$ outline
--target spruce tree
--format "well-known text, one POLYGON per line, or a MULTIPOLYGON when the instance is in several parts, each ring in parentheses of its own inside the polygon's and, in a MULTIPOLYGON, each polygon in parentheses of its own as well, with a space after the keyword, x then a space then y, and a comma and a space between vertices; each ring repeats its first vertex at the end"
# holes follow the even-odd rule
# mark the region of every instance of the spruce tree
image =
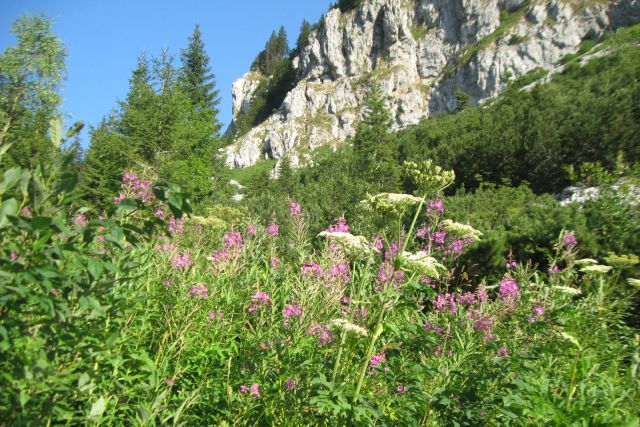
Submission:
POLYGON ((370 87, 366 102, 364 119, 358 124, 354 138, 355 169, 360 176, 373 184, 376 190, 392 191, 397 188, 399 181, 399 174, 396 157, 393 147, 391 130, 392 118, 385 106, 385 97, 378 82, 374 82, 370 87))
POLYGON ((128 139, 128 144, 140 159, 153 159, 156 148, 154 143, 155 137, 153 126, 156 95, 152 83, 150 63, 143 52, 138 58, 137 64, 130 79, 130 88, 125 101, 120 103, 120 109, 119 120, 114 121, 114 125, 122 136, 128 139))
POLYGON ((215 76, 212 72, 209 62, 209 57, 206 52, 199 25, 196 24, 193 34, 189 38, 189 46, 181 51, 182 72, 179 81, 180 88, 189 98, 193 106, 197 108, 211 110, 214 117, 218 114, 217 106, 221 100, 218 97, 219 91, 215 89, 215 76))

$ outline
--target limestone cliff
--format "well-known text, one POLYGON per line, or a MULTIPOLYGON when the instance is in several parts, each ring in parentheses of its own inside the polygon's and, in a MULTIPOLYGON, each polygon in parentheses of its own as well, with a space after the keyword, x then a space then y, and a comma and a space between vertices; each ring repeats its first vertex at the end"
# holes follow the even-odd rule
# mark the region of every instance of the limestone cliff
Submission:
MULTIPOLYGON (((300 77, 298 84, 289 92, 278 111, 224 150, 229 167, 246 167, 264 158, 279 159, 287 152, 294 166, 320 145, 336 144, 352 136, 361 116, 369 82, 376 79, 387 96, 387 106, 391 112, 397 129, 412 125, 435 113, 456 110, 456 93, 465 92, 474 104, 495 96, 506 87, 507 82, 537 67, 551 70, 564 55, 575 52, 583 39, 599 37, 605 31, 640 22, 640 0, 368 0, 362 7, 345 13, 336 8, 328 12, 311 36, 307 45, 293 61, 300 77)), ((255 75, 250 73, 233 83, 233 118, 248 106, 257 81, 255 75)))

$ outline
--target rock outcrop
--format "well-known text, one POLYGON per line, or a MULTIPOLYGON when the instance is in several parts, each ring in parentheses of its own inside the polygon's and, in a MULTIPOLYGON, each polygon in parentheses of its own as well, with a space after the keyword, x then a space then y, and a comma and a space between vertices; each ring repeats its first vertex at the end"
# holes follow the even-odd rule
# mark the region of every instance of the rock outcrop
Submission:
MULTIPOLYGON (((322 145, 335 145, 354 135, 357 122, 361 119, 369 82, 377 80, 387 97, 387 106, 392 114, 396 130, 416 123, 425 118, 443 111, 454 111, 457 107, 457 95, 464 92, 474 105, 498 95, 508 82, 538 67, 551 70, 564 55, 575 52, 583 39, 595 39, 605 31, 640 22, 640 0, 583 1, 565 0, 368 0, 361 8, 346 12, 334 9, 327 13, 311 36, 307 45, 293 61, 300 77, 299 82, 288 94, 277 112, 224 150, 229 167, 247 167, 264 158, 278 159, 287 153, 294 167, 305 159, 311 151, 322 145)), ((258 81, 252 72, 233 83, 233 118, 248 106, 258 81)))

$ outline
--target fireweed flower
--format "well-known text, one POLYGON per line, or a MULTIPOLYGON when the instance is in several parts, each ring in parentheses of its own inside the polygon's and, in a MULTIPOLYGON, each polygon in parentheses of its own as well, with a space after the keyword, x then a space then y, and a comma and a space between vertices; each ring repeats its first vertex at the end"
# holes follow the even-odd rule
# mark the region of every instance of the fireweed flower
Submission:
POLYGON ((285 386, 288 391, 292 391, 296 389, 297 387, 296 381, 292 379, 287 379, 285 382, 285 386))
POLYGON ((287 304, 283 310, 283 316, 285 319, 289 319, 293 317, 300 317, 302 314, 302 309, 300 306, 289 304, 287 304))
POLYGON ((250 389, 250 394, 253 396, 258 398, 261 397, 259 385, 254 383, 255 384, 251 384, 250 389))
POLYGON ((293 202, 289 204, 289 210, 290 216, 293 218, 302 215, 302 211, 301 206, 297 203, 293 202))
POLYGON ((122 193, 121 193, 113 199, 113 203, 116 204, 120 203, 120 202, 126 198, 126 196, 122 193))
POLYGON ((318 339, 318 346, 322 347, 323 346, 329 344, 335 340, 335 334, 331 330, 331 325, 327 324, 323 324, 313 321, 310 327, 306 331, 307 335, 313 336, 318 339))
POLYGON ((173 216, 172 215, 170 219, 169 217, 168 228, 169 231, 172 236, 179 235, 183 235, 185 230, 184 228, 185 222, 185 217, 182 217, 178 220, 173 216))
POLYGON ((499 298, 503 301, 514 301, 520 298, 520 293, 518 284, 515 280, 508 277, 506 277, 500 282, 499 289, 499 298))
POLYGON ((323 231, 332 232, 349 233, 349 226, 348 226, 345 218, 344 217, 340 217, 337 222, 337 223, 333 225, 325 230, 323 231))
POLYGON ((402 385, 398 385, 396 388, 396 391, 399 393, 404 393, 408 391, 408 388, 406 386, 402 385))
POLYGON ((553 267, 549 267, 548 272, 549 275, 553 275, 559 273, 561 271, 559 267, 557 266, 551 266, 553 267))
POLYGON ((174 269, 178 269, 185 270, 190 267, 192 263, 190 255, 190 252, 186 251, 182 256, 178 254, 177 254, 172 257, 171 264, 174 269))
POLYGON ((444 212, 444 206, 443 201, 442 199, 439 199, 435 200, 429 200, 426 211, 429 213, 433 211, 440 213, 444 212))
POLYGON ((360 202, 361 206, 370 211, 375 212, 383 216, 387 215, 396 216, 396 217, 402 215, 407 209, 420 203, 422 199, 418 197, 407 194, 387 193, 381 193, 373 196, 368 195, 366 199, 360 202))
POLYGON ((257 230, 255 226, 253 225, 248 225, 246 231, 246 232, 248 235, 252 235, 256 233, 257 230))
POLYGON ((79 214, 75 217, 74 221, 75 225, 79 227, 84 227, 88 221, 87 220, 86 216, 83 214, 79 214))
POLYGON ((197 286, 193 285, 190 289, 189 293, 196 299, 208 299, 209 295, 208 296, 208 291, 205 285, 201 285, 197 286))
POLYGON ((263 292, 260 291, 256 293, 256 294, 252 296, 251 300, 255 303, 259 303, 268 304, 270 303, 270 299, 269 295, 263 292))
POLYGON ((562 242, 562 246, 566 249, 571 249, 577 246, 577 240, 574 234, 572 233, 568 233, 563 236, 562 242))
POLYGON ((503 347, 501 347, 498 351, 499 356, 504 357, 509 357, 509 353, 507 348, 503 347))
POLYGON ((406 271, 434 278, 439 278, 439 270, 445 270, 444 266, 436 261, 436 259, 427 255, 426 253, 422 252, 415 253, 403 252, 400 258, 400 263, 403 269, 406 271))
POLYGON ((10 253, 10 257, 9 257, 11 262, 15 262, 18 258, 18 255, 16 251, 11 251, 10 253))
POLYGON ((248 390, 247 386, 244 384, 242 384, 239 388, 240 393, 245 394, 247 394, 248 390))
POLYGON ((379 366, 386 361, 386 357, 385 353, 382 353, 378 355, 372 355, 369 363, 370 367, 374 367, 379 366))
POLYGON ((230 231, 225 233, 225 245, 227 249, 236 248, 240 248, 244 246, 243 241, 242 234, 239 232, 234 231, 230 231))
POLYGON ((271 236, 275 237, 279 236, 279 227, 277 224, 273 223, 268 226, 266 230, 267 234, 271 235, 271 236))
POLYGON ((404 273, 400 270, 395 270, 392 263, 385 261, 380 266, 378 273, 378 283, 374 290, 379 291, 388 284, 393 283, 393 286, 396 287, 402 284, 405 277, 404 273))
POLYGON ((513 269, 517 267, 517 262, 514 260, 508 260, 506 263, 506 269, 513 269))

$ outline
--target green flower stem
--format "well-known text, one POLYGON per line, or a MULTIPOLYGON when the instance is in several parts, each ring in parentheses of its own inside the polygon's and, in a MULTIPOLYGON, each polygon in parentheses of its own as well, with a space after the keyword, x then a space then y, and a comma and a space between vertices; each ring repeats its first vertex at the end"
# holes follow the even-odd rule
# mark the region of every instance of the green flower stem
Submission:
POLYGON ((359 378, 354 395, 353 402, 357 402, 359 395, 361 389, 372 352, 376 342, 383 330, 383 322, 385 310, 385 305, 383 304, 376 326, 375 331, 372 337, 364 357, 362 365, 359 376, 359 378))
POLYGON ((332 376, 331 381, 332 383, 335 382, 339 368, 344 346, 346 341, 347 333, 343 329, 342 334, 342 336, 339 348, 337 357, 335 362, 332 376))
POLYGON ((420 213, 421 209, 425 202, 426 198, 428 194, 425 193, 425 194, 422 198, 414 216, 410 227, 402 247, 401 253, 405 251, 409 239, 412 234, 414 228, 420 213))

